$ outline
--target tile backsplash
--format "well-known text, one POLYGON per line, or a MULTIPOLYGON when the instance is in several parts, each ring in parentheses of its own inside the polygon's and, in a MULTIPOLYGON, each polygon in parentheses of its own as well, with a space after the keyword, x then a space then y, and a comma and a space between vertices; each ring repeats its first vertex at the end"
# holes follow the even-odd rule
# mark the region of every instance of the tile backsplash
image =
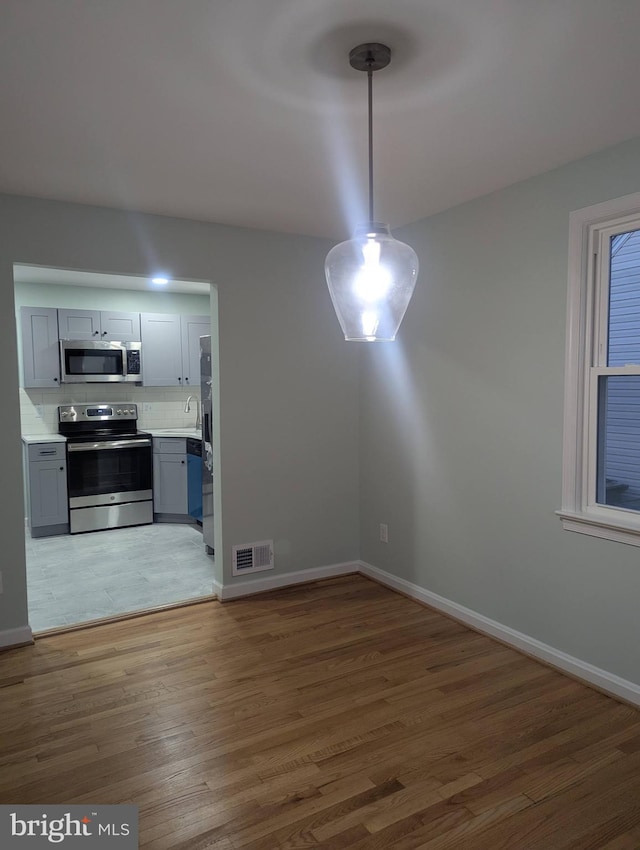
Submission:
POLYGON ((196 405, 192 400, 190 413, 183 412, 189 394, 200 400, 200 389, 175 387, 150 388, 117 384, 81 384, 67 387, 44 389, 20 389, 21 430, 23 434, 32 435, 58 433, 58 406, 62 404, 97 402, 115 403, 120 402, 135 402, 138 406, 138 425, 139 429, 191 427, 196 423, 196 405))

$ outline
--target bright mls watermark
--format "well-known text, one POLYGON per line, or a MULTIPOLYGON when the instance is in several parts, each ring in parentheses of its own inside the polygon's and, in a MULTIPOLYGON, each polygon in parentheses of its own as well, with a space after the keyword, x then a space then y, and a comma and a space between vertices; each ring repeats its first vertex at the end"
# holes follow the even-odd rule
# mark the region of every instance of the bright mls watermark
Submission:
POLYGON ((96 848, 100 850, 138 850, 138 807, 134 805, 91 805, 85 806, 37 805, 0 805, 0 846, 1 850, 49 848, 56 846, 67 848, 96 848))

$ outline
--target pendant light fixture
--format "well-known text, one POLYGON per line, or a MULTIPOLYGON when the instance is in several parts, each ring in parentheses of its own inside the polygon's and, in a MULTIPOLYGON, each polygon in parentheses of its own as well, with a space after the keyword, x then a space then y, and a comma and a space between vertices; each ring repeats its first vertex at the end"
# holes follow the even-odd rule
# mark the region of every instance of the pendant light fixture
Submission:
POLYGON ((349 55, 350 66, 366 73, 368 78, 368 146, 369 168, 369 222, 357 227, 352 239, 336 245, 328 254, 325 263, 325 273, 332 301, 346 340, 353 341, 393 341, 403 318, 415 287, 419 266, 417 255, 411 247, 393 238, 387 225, 374 220, 373 191, 373 129, 372 117, 373 95, 373 72, 386 67, 390 61, 390 48, 380 43, 366 43, 353 48, 349 55))

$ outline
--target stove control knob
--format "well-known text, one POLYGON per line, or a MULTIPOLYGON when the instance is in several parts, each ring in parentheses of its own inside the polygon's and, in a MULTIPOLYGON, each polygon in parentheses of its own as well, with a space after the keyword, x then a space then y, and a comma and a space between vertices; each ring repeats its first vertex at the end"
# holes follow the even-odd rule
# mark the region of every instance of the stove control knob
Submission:
POLYGON ((69 413, 68 411, 61 411, 61 418, 68 417, 69 413))
POLYGON ((117 409, 116 414, 118 415, 122 415, 122 411, 121 409, 117 409))

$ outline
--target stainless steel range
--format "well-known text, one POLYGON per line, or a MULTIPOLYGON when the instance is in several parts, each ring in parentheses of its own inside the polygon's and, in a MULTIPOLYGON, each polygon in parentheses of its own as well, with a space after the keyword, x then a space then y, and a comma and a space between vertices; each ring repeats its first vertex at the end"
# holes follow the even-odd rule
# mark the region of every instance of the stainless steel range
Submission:
POLYGON ((67 438, 67 470, 70 524, 71 534, 96 530, 153 523, 152 480, 152 440, 150 434, 137 430, 137 405, 129 402, 115 404, 99 403, 64 405, 59 407, 59 433, 67 438))

